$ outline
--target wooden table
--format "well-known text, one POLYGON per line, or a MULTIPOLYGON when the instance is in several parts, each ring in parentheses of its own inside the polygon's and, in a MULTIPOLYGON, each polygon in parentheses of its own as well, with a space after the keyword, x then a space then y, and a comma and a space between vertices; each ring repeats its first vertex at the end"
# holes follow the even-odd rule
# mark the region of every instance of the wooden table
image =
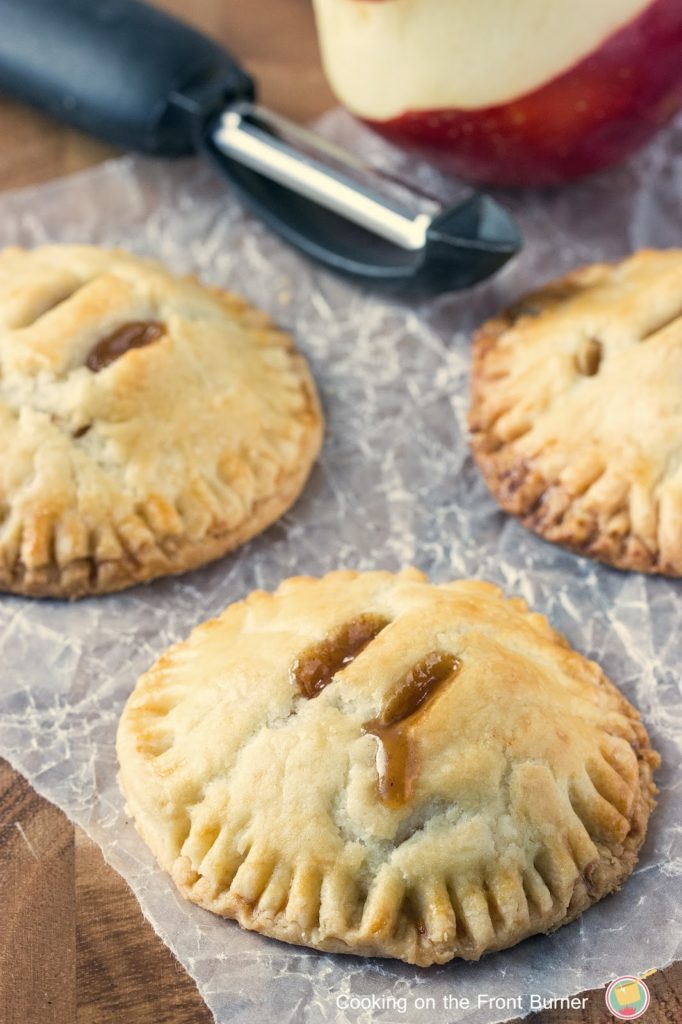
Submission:
MULTIPOLYGON (((57 809, 41 798, 6 762, 0 761, 0 1023, 5 1024, 210 1024, 212 1017, 189 977, 145 921, 127 884, 105 863, 97 847, 57 809)), ((226 44, 260 80, 263 100, 279 111, 302 120, 322 113, 333 101, 320 69, 308 0, 259 0, 252 4, 219 0, 157 0, 158 4, 185 16, 226 44)), ((0 101, 0 189, 21 186, 64 174, 107 157, 113 151, 7 101, 0 101)), ((651 977, 652 1005, 644 1018, 648 1024, 679 1024, 682 1020, 682 963, 651 977)), ((529 1024, 603 1024, 614 1021, 604 1007, 603 990, 590 993, 584 1010, 540 1013, 526 1019, 529 1024)))

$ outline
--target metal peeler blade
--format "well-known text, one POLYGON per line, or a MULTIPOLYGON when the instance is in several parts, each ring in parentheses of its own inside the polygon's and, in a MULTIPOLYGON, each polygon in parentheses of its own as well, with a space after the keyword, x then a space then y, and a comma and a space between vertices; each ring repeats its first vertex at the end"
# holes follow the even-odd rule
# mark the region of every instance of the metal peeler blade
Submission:
POLYGON ((475 194, 449 209, 407 183, 387 175, 317 135, 250 102, 241 100, 218 115, 208 127, 204 143, 216 165, 255 213, 290 242, 316 260, 355 280, 413 297, 468 287, 492 275, 522 248, 519 230, 505 209, 488 195, 475 194))
POLYGON ((207 152, 246 204, 262 219, 305 254, 362 284, 390 288, 405 297, 467 287, 493 274, 520 249, 520 234, 507 212, 491 198, 475 195, 450 208, 319 137, 254 104, 255 83, 226 50, 194 29, 153 6, 133 0, 0 0, 0 89, 116 145, 162 157, 207 152))

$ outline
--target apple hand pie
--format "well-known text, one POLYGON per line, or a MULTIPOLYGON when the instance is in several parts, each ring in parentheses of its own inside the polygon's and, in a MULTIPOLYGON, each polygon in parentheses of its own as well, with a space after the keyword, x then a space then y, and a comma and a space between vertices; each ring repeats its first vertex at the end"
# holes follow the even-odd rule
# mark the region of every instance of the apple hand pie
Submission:
POLYGON ((470 424, 473 453, 489 487, 503 508, 548 540, 623 569, 682 576, 682 249, 661 251, 643 251, 617 265, 598 264, 578 269, 518 303, 479 329, 474 343, 470 424))
POLYGON ((114 590, 162 575, 191 569, 221 555, 265 528, 290 506, 302 488, 321 444, 322 418, 312 378, 289 338, 240 298, 169 274, 159 265, 119 251, 56 244, 29 251, 9 248, 0 254, 0 336, 0 589, 31 595, 72 597, 114 590))
POLYGON ((478 956, 567 923, 623 883, 635 865, 654 803, 653 772, 658 763, 638 714, 595 664, 575 652, 544 618, 490 584, 466 580, 433 586, 415 569, 397 573, 340 571, 321 578, 289 578, 274 594, 255 592, 169 650, 141 677, 122 714, 117 740, 121 785, 136 827, 187 899, 269 937, 333 952, 394 957, 420 966, 478 956))

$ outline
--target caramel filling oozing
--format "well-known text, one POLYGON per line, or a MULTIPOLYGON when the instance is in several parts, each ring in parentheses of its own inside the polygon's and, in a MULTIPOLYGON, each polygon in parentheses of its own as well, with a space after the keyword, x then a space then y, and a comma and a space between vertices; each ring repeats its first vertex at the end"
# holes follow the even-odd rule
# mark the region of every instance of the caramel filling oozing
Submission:
POLYGON ((331 683, 336 673, 351 663, 361 652, 388 624, 388 620, 380 615, 364 614, 344 624, 323 640, 307 648, 293 663, 290 670, 290 677, 301 695, 307 699, 312 699, 320 694, 325 687, 331 683))
POLYGON ((165 324, 155 321, 137 321, 123 324, 106 337, 97 342, 88 354, 85 364, 92 372, 97 373, 115 361, 131 349, 145 347, 160 338, 165 332, 165 324))
POLYGON ((430 652, 414 665, 398 684, 386 701, 380 716, 363 724, 363 731, 376 737, 379 743, 378 771, 379 775, 378 785, 380 800, 391 808, 401 808, 411 796, 419 770, 418 752, 414 734, 415 728, 431 700, 444 682, 454 677, 461 667, 461 662, 454 655, 437 652, 430 652))

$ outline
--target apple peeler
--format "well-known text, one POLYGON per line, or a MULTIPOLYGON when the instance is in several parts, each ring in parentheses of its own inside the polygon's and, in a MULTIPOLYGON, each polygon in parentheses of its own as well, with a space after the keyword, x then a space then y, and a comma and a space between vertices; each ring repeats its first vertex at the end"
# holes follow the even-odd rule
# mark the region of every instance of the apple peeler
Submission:
POLYGON ((449 208, 329 142, 256 104, 254 82, 224 49, 200 33, 156 8, 133 0, 0 0, 0 89, 77 128, 123 148, 169 157, 193 153, 206 154, 243 202, 272 229, 312 259, 363 284, 378 286, 416 297, 471 286, 501 268, 522 247, 518 229, 506 211, 488 195, 476 194, 449 208))

